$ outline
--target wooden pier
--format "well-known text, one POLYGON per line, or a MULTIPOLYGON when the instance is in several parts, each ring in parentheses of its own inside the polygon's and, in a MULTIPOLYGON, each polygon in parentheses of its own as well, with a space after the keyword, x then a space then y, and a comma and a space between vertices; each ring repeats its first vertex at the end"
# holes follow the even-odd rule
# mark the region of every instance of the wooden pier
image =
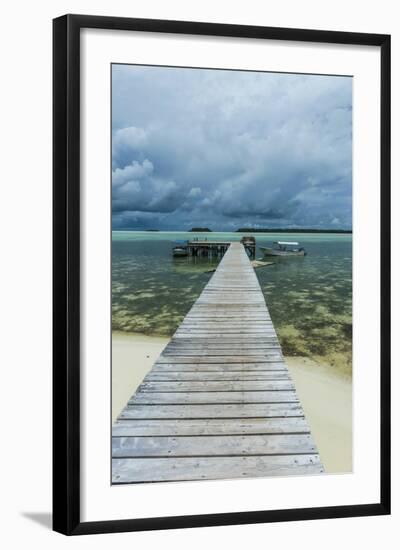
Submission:
POLYGON ((215 273, 144 380, 121 413, 112 430, 112 483, 152 482, 316 474, 324 471, 306 419, 289 373, 257 278, 242 244, 236 241, 230 244, 215 273))
MULTIPOLYGON (((195 239, 193 240, 189 240, 185 246, 189 256, 200 257, 211 257, 215 256, 219 257, 223 256, 231 245, 231 241, 216 241, 204 239, 195 239)), ((250 236, 245 236, 240 241, 243 245, 247 254, 252 258, 255 258, 256 246, 256 242, 254 237, 250 236)))

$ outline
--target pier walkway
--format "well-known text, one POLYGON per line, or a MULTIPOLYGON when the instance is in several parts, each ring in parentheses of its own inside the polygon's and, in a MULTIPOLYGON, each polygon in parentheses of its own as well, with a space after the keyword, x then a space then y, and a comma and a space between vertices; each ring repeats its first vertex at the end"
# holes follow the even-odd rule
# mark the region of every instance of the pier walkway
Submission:
POLYGON ((211 279, 144 380, 121 413, 112 430, 112 483, 121 483, 278 476, 320 473, 324 471, 307 422, 285 362, 258 280, 242 244, 232 242, 211 279))

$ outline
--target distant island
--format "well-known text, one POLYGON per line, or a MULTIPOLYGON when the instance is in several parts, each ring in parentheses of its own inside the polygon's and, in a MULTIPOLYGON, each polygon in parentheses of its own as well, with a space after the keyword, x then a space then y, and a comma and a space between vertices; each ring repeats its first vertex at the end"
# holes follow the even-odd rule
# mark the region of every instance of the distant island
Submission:
POLYGON ((193 232, 212 232, 212 230, 208 228, 196 227, 193 228, 188 231, 193 232))
POLYGON ((243 233, 330 233, 351 234, 353 230, 349 229, 334 229, 296 228, 248 228, 246 227, 237 229, 236 232, 243 233))
POLYGON ((157 229, 147 229, 144 231, 151 232, 158 232, 161 230, 157 229))

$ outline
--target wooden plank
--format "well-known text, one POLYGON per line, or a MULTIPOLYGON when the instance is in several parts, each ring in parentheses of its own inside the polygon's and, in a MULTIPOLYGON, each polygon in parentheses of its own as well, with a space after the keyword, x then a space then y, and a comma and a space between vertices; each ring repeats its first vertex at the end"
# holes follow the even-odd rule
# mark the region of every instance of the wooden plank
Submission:
POLYGON ((304 413, 299 403, 283 403, 257 404, 239 404, 232 404, 205 405, 167 405, 149 406, 136 404, 126 407, 120 414, 119 419, 190 419, 213 418, 262 418, 264 419, 272 417, 295 417, 304 416, 304 413))
POLYGON ((314 475, 324 472, 318 454, 310 454, 308 455, 272 456, 252 457, 235 457, 179 458, 113 459, 112 464, 112 484, 128 483, 147 482, 184 481, 208 479, 252 478, 270 476, 305 475, 314 475))
POLYGON ((207 337, 199 338, 197 334, 194 338, 174 338, 164 349, 178 348, 182 349, 193 346, 197 347, 193 349, 201 349, 201 347, 208 349, 208 343, 214 347, 219 347, 235 346, 231 349, 239 350, 243 349, 250 350, 254 350, 269 349, 273 347, 281 347, 276 336, 269 335, 268 337, 262 337, 249 342, 247 338, 237 338, 235 334, 232 336, 228 334, 223 337, 207 337))
POLYGON ((112 437, 112 454, 113 458, 126 457, 139 457, 208 456, 248 456, 294 454, 307 454, 316 452, 316 446, 309 434, 280 434, 258 435, 245 434, 246 436, 241 435, 217 436, 198 436, 132 437, 112 437))
MULTIPOLYGON (((169 350, 167 349, 163 351, 163 356, 167 358, 172 357, 176 358, 181 356, 188 357, 222 357, 231 356, 233 350, 227 349, 191 349, 193 350, 185 349, 178 349, 174 348, 169 350)), ((247 357, 261 357, 276 356, 276 354, 280 352, 280 348, 276 346, 258 350, 251 349, 249 350, 238 351, 238 356, 240 357, 242 352, 247 357)))
POLYGON ((240 391, 236 392, 230 391, 225 392, 221 391, 205 392, 195 392, 189 393, 171 392, 167 393, 159 392, 137 392, 128 402, 128 406, 132 404, 146 404, 150 405, 167 404, 228 404, 257 403, 261 404, 276 403, 294 403, 298 402, 298 397, 294 391, 262 391, 250 392, 240 391))
MULTIPOLYGON (((202 332, 195 332, 185 332, 175 333, 174 338, 177 340, 191 338, 195 339, 196 338, 204 339, 205 338, 210 338, 210 332, 200 331, 202 332)), ((241 340, 246 337, 246 333, 240 332, 212 332, 212 337, 215 339, 220 339, 228 337, 232 339, 236 339, 241 340)), ((265 336, 274 336, 273 332, 268 334, 264 332, 252 332, 247 334, 248 337, 256 338, 258 335, 261 339, 265 336)))
POLYGON ((200 363, 163 363, 155 365, 151 371, 151 373, 171 372, 234 372, 238 373, 245 372, 251 373, 262 372, 288 372, 286 365, 282 362, 262 362, 258 363, 214 363, 210 364, 200 363))
POLYGON ((208 390, 206 392, 225 391, 223 392, 236 391, 246 392, 253 391, 271 391, 294 390, 293 382, 288 380, 278 381, 208 381, 206 385, 203 381, 189 381, 191 382, 179 381, 174 382, 166 381, 149 381, 145 380, 139 387, 138 392, 195 392, 208 390))
MULTIPOLYGON (((207 320, 219 318, 228 319, 233 310, 232 309, 226 310, 223 308, 208 308, 205 307, 201 308, 193 308, 184 318, 184 320, 207 320)), ((240 320, 244 320, 251 321, 256 320, 267 321, 271 321, 270 315, 263 309, 257 308, 244 311, 242 307, 237 312, 240 316, 240 320)))
MULTIPOLYGON (((247 361, 241 361, 229 362, 223 359, 213 357, 206 361, 204 361, 205 357, 198 358, 188 357, 187 360, 180 361, 181 357, 176 358, 173 362, 169 361, 157 361, 154 365, 153 369, 164 369, 170 367, 175 367, 179 370, 185 368, 185 366, 193 366, 201 368, 210 369, 224 368, 238 370, 254 369, 261 370, 277 370, 288 369, 282 357, 278 359, 259 359, 258 357, 254 357, 247 361)), ((164 360, 164 357, 159 358, 164 360)))
POLYGON ((248 347, 251 349, 257 349, 263 346, 275 345, 279 345, 279 341, 276 334, 263 334, 256 333, 252 336, 232 334, 228 333, 223 336, 215 336, 213 330, 207 335, 201 336, 197 334, 192 338, 188 334, 185 339, 174 336, 167 345, 167 347, 175 346, 202 345, 207 343, 216 344, 232 344, 237 346, 248 347))
MULTIPOLYGON (((273 324, 269 324, 267 321, 261 320, 253 325, 253 321, 249 320, 242 320, 242 322, 236 325, 228 322, 226 318, 218 317, 220 318, 215 318, 214 322, 207 321, 204 319, 194 322, 192 320, 184 321, 177 331, 182 330, 187 326, 191 325, 197 329, 206 328, 210 328, 210 325, 215 325, 218 329, 219 325, 224 327, 223 333, 225 329, 233 328, 231 329, 243 328, 252 329, 252 327, 257 328, 263 329, 265 333, 272 332, 276 334, 273 324)), ((232 312, 231 315, 241 315, 235 312, 232 312)), ((210 312, 210 317, 214 316, 210 312)), ((210 331, 211 334, 214 331, 210 331)))
POLYGON ((274 354, 281 353, 281 347, 277 344, 273 344, 263 345, 254 352, 254 348, 247 346, 244 350, 240 345, 227 343, 223 344, 208 343, 210 344, 184 344, 181 346, 172 345, 164 349, 163 356, 193 356, 202 357, 223 355, 221 356, 231 355, 236 352, 240 358, 244 353, 247 356, 261 356, 272 353, 274 354))
MULTIPOLYGON (((232 319, 229 315, 230 312, 226 312, 223 310, 215 310, 211 312, 206 308, 192 308, 191 312, 187 314, 184 318, 184 320, 209 320, 210 317, 214 319, 218 318, 227 319, 232 319), (210 313, 212 313, 212 317, 211 317, 210 313)), ((264 311, 257 308, 255 311, 251 311, 243 312, 242 310, 238 311, 241 320, 251 321, 256 320, 263 320, 268 321, 272 319, 269 314, 264 311)))
POLYGON ((192 337, 189 335, 180 335, 176 338, 175 334, 170 344, 183 346, 186 345, 195 344, 202 345, 200 344, 215 343, 242 344, 246 346, 252 345, 253 347, 262 346, 263 344, 276 343, 280 343, 276 334, 255 334, 250 336, 244 335, 243 336, 235 334, 226 334, 223 336, 218 336, 210 333, 207 335, 196 335, 192 337))
POLYGON ((233 355, 224 357, 223 361, 217 357, 196 356, 195 358, 192 356, 160 356, 155 363, 158 365, 169 364, 174 363, 175 365, 189 363, 204 364, 218 364, 222 365, 227 364, 233 364, 274 363, 280 362, 282 359, 282 355, 273 353, 263 356, 241 356, 233 355))
POLYGON ((204 382, 215 381, 252 381, 289 380, 291 375, 287 372, 268 372, 264 373, 244 372, 202 372, 204 371, 196 372, 162 372, 152 370, 144 379, 145 382, 156 381, 200 381, 204 382))
POLYGON ((112 432, 113 436, 144 436, 149 437, 153 436, 194 435, 231 435, 240 434, 244 435, 251 434, 257 434, 261 435, 279 433, 309 433, 309 427, 307 421, 302 417, 290 417, 288 418, 272 418, 224 419, 226 418, 191 420, 184 419, 174 420, 169 419, 163 420, 122 420, 118 421, 114 424, 112 432))
POLYGON ((257 337, 261 339, 265 337, 277 337, 275 332, 271 330, 256 330, 252 331, 248 330, 241 330, 227 329, 223 330, 220 329, 211 331, 203 330, 187 330, 177 331, 174 335, 174 339, 187 338, 209 338, 211 337, 215 339, 218 338, 224 338, 228 337, 232 339, 236 338, 246 340, 246 337, 257 337))
MULTIPOLYGON (((194 318, 201 315, 213 313, 226 316, 234 311, 241 315, 253 318, 253 313, 256 317, 256 319, 261 318, 266 321, 271 321, 271 318, 262 298, 256 302, 253 300, 252 302, 246 301, 246 307, 238 305, 231 299, 226 296, 222 297, 227 301, 218 304, 215 300, 216 296, 221 296, 221 293, 214 293, 209 295, 210 300, 207 303, 205 302, 200 303, 195 307, 184 317, 185 319, 194 318)), ((230 320, 238 322, 242 319, 239 316, 230 320)), ((232 291, 231 295, 238 293, 232 291)), ((210 316, 208 320, 213 320, 210 316)))
POLYGON ((262 350, 269 349, 277 347, 281 348, 277 340, 277 339, 259 343, 256 345, 253 343, 245 343, 247 342, 239 343, 234 340, 223 342, 217 340, 205 342, 199 342, 195 340, 181 342, 173 341, 164 348, 164 352, 168 350, 185 350, 190 349, 199 350, 210 349, 214 350, 219 349, 229 349, 241 351, 242 350, 255 350, 253 349, 262 350))

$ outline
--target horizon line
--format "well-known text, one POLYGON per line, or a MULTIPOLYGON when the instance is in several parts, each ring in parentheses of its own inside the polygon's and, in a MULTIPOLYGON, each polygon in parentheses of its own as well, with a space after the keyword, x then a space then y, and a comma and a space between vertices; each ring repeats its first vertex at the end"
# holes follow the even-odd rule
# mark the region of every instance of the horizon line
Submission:
POLYGON ((329 228, 269 228, 271 229, 264 228, 260 229, 254 228, 247 228, 241 232, 239 229, 229 230, 211 230, 207 231, 188 229, 148 229, 116 228, 112 228, 112 232, 124 232, 128 231, 133 232, 181 232, 188 233, 186 232, 201 233, 218 233, 225 232, 230 233, 269 232, 287 232, 289 233, 294 231, 313 232, 341 232, 352 233, 354 229, 344 228, 333 229, 329 228))

